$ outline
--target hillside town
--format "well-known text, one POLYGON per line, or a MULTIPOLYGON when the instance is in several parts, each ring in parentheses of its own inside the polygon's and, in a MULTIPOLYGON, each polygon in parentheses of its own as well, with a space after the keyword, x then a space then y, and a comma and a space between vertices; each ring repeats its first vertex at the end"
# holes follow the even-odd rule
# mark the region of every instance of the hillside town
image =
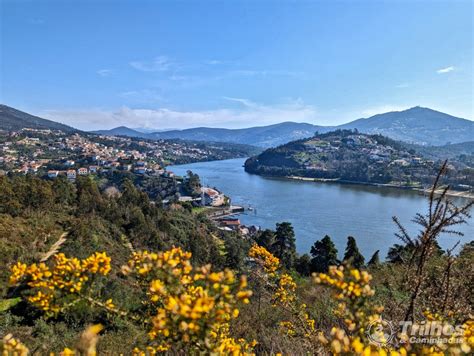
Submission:
POLYGON ((82 133, 68 134, 58 130, 24 128, 18 131, 9 132, 5 131, 0 131, 0 175, 10 172, 25 174, 29 173, 42 174, 46 173, 51 177, 63 174, 72 179, 79 175, 85 175, 116 170, 132 171, 138 174, 172 175, 172 172, 168 172, 163 168, 168 165, 229 158, 242 157, 246 154, 245 149, 236 145, 227 148, 222 145, 190 142, 178 140, 146 140, 115 136, 94 135, 82 133))
POLYGON ((346 148, 358 151, 368 157, 369 161, 378 164, 387 163, 392 166, 401 166, 405 167, 413 165, 424 165, 422 164, 432 165, 434 161, 425 159, 413 151, 401 150, 385 144, 380 143, 372 137, 365 135, 355 133, 339 139, 327 140, 317 137, 304 143, 307 148, 308 157, 304 162, 305 169, 323 170, 327 170, 325 160, 321 159, 326 154, 337 152, 346 148))
POLYGON ((249 229, 241 225, 240 220, 231 216, 242 211, 241 207, 230 206, 230 199, 216 188, 197 186, 197 194, 189 195, 183 187, 186 183, 188 177, 179 177, 166 167, 173 163, 200 161, 214 158, 218 147, 179 141, 162 140, 150 141, 114 136, 79 134, 81 133, 68 134, 58 130, 24 128, 13 132, 0 131, 0 175, 35 175, 49 180, 63 177, 72 182, 81 177, 89 176, 93 179, 106 181, 109 188, 115 185, 120 177, 133 177, 136 183, 153 198, 159 198, 162 204, 187 203, 196 208, 204 207, 209 209, 208 213, 219 228, 228 231, 236 231, 248 235, 249 229), (149 191, 150 181, 159 186, 159 192, 155 194, 149 191))

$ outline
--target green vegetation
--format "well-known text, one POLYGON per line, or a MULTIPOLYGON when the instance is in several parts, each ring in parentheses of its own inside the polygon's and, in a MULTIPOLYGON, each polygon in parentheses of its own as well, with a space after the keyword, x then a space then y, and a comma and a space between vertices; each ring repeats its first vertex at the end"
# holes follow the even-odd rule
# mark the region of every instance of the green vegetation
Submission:
MULTIPOLYGON (((252 352, 259 354, 368 354, 381 355, 361 331, 384 308, 383 318, 397 323, 403 320, 422 322, 436 317, 452 325, 468 325, 471 329, 474 246, 472 241, 461 247, 456 256, 454 250, 442 251, 436 242, 441 233, 456 232, 456 226, 465 222, 473 203, 458 208, 445 195, 430 195, 427 213, 414 218, 421 228, 418 236, 410 236, 398 222, 400 243, 392 248, 386 261, 380 261, 377 251, 366 265, 357 247, 356 238, 349 237, 342 262, 338 260, 338 253, 329 235, 315 242, 309 254, 298 256, 295 251, 295 235, 290 222, 277 223, 275 230, 262 230, 254 239, 254 243, 236 234, 220 231, 202 214, 197 214, 183 204, 173 203, 164 209, 126 177, 114 183, 120 189, 110 195, 104 182, 100 185, 90 177, 80 177, 73 183, 61 177, 51 181, 28 176, 0 177, 0 266, 0 308, 0 334, 12 333, 34 353, 60 352, 67 346, 74 347, 79 334, 91 324, 100 324, 104 326, 97 348, 99 354, 131 354, 136 347, 143 351, 155 339, 154 350, 208 354, 212 350, 220 354, 252 352), (63 289, 56 291, 57 285, 86 276, 83 293, 63 289), (36 289, 45 287, 42 282, 54 289, 53 299, 34 299, 36 289), (188 299, 199 298, 201 304, 196 304, 196 323, 186 307, 188 299), (251 298, 242 281, 238 290, 233 276, 248 275, 248 287, 254 293, 251 298), (41 261, 45 271, 54 271, 56 279, 38 269, 41 261), (209 296, 225 299, 227 304, 214 303, 209 296), (231 316, 224 321, 215 310, 231 316), (72 273, 66 267, 79 261, 72 273), (202 332, 194 333, 195 324, 200 326, 202 332), (213 327, 222 328, 216 336, 213 327), (308 277, 313 272, 321 272, 315 277, 308 277)), ((407 349, 420 354, 421 345, 389 345, 402 356, 407 349)), ((474 344, 460 346, 450 354, 469 354, 474 344)), ((439 176, 434 183, 434 191, 440 187, 439 176)))
MULTIPOLYGON (((274 148, 269 149, 258 155, 248 159, 244 165, 247 172, 261 175, 287 177, 294 176, 346 182, 380 184, 387 184, 406 187, 429 187, 433 180, 441 163, 416 152, 416 146, 412 145, 408 148, 405 144, 380 135, 369 135, 347 130, 340 130, 323 134, 316 134, 313 138, 299 140, 274 148)), ((463 159, 459 157, 450 161, 446 183, 457 189, 473 189, 474 183, 474 169, 466 155, 463 159)))
POLYGON ((365 259, 364 257, 360 252, 357 245, 355 238, 351 236, 348 236, 347 245, 344 256, 343 261, 345 264, 353 266, 355 268, 359 269, 363 267, 365 263, 365 259))

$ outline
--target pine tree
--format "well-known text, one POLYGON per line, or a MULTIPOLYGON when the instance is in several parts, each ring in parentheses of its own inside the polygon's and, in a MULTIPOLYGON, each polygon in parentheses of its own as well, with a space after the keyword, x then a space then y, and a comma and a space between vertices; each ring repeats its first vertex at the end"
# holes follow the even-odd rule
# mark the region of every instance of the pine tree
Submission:
POLYGON ((296 255, 295 234, 291 223, 288 222, 276 223, 275 241, 272 245, 271 251, 275 256, 279 258, 281 262, 285 267, 289 269, 293 266, 296 255))
POLYGON ((343 262, 349 264, 353 267, 359 269, 363 267, 365 263, 365 259, 364 257, 360 252, 357 245, 355 238, 351 236, 348 236, 346 249, 344 255, 343 262))
POLYGON ((255 239, 255 241, 258 245, 263 247, 270 251, 274 242, 275 234, 275 232, 269 229, 265 229, 265 230, 259 232, 255 239))
POLYGON ((371 267, 374 267, 380 265, 380 259, 379 254, 380 250, 377 250, 372 256, 369 261, 367 265, 371 267))
POLYGON ((337 257, 338 252, 335 246, 330 237, 327 234, 322 240, 316 241, 312 247, 310 252, 313 258, 311 260, 311 272, 327 272, 330 266, 339 264, 337 257))
POLYGON ((311 273, 311 259, 309 255, 308 254, 304 254, 296 258, 295 264, 295 268, 298 273, 303 276, 309 276, 311 273))

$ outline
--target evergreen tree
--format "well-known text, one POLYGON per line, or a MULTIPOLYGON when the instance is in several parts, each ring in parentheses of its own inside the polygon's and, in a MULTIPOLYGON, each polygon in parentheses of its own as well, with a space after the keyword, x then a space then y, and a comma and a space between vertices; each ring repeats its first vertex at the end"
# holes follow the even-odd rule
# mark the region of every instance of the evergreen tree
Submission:
POLYGON ((374 267, 380 265, 380 261, 379 252, 381 251, 377 250, 372 256, 369 261, 367 265, 371 267, 374 267))
POLYGON ((54 194, 55 203, 60 205, 64 205, 68 206, 73 204, 76 197, 75 185, 67 180, 66 176, 59 176, 52 182, 52 187, 54 194))
POLYGON ((79 177, 76 182, 77 192, 77 209, 79 213, 84 214, 95 212, 99 210, 102 204, 102 197, 96 183, 89 177, 79 177))
POLYGON ((359 269, 363 267, 365 263, 365 259, 364 257, 360 252, 357 245, 355 238, 351 236, 348 236, 346 249, 345 252, 343 260, 344 263, 349 264, 353 267, 359 269))
POLYGON ((0 214, 9 214, 15 216, 20 213, 23 207, 17 196, 17 190, 14 189, 13 186, 8 178, 4 176, 0 176, 0 202, 1 200, 0 209, 0 214))
POLYGON ((312 247, 310 252, 312 257, 311 262, 311 272, 327 272, 330 266, 339 264, 337 257, 338 252, 335 246, 330 237, 327 234, 322 240, 316 241, 312 247))
POLYGON ((275 241, 272 245, 271 251, 275 256, 279 258, 281 262, 285 267, 289 269, 293 266, 296 255, 295 236, 292 224, 288 222, 276 223, 275 241))
POLYGON ((258 245, 263 247, 270 251, 274 242, 275 234, 275 232, 269 229, 265 229, 265 230, 259 232, 255 239, 255 241, 258 245))
POLYGON ((394 244, 393 246, 389 248, 387 255, 386 260, 391 263, 402 263, 409 260, 411 255, 413 254, 414 246, 406 245, 394 244))
POLYGON ((196 197, 200 195, 201 189, 201 185, 200 178, 196 173, 195 175, 192 171, 188 170, 187 175, 184 180, 182 186, 186 194, 196 197))
POLYGON ((309 255, 308 254, 304 254, 296 258, 295 264, 295 268, 298 273, 303 276, 309 276, 311 273, 311 259, 309 255))

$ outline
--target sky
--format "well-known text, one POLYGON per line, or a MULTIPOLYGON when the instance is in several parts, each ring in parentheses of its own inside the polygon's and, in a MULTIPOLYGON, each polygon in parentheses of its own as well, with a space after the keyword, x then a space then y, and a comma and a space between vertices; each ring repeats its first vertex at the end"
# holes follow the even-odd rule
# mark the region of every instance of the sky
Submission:
POLYGON ((164 129, 202 126, 236 128, 271 124, 286 121, 307 122, 320 125, 334 125, 383 112, 401 110, 418 105, 428 107, 473 121, 473 1, 465 1, 357 1, 259 1, 178 1, 104 0, 86 1, 0 0, 0 103, 85 130, 105 129, 123 125, 134 128, 164 129))

